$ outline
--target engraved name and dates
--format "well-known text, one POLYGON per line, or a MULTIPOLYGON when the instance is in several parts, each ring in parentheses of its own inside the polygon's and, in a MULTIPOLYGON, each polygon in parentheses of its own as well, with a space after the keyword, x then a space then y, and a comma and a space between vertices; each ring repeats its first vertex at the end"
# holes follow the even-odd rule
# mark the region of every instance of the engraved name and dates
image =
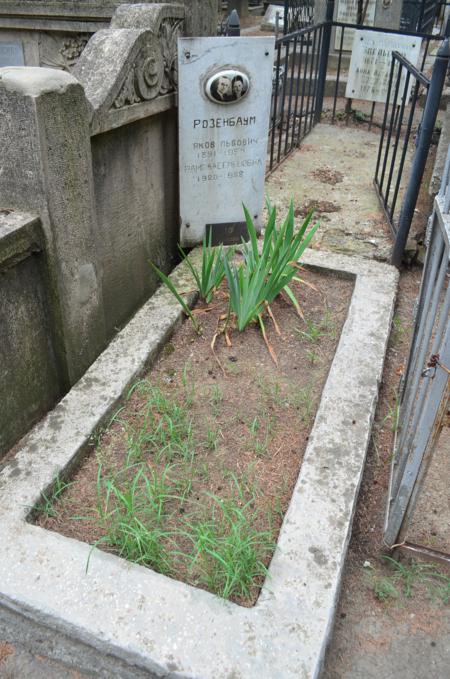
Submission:
POLYGON ((261 157, 252 158, 248 150, 258 146, 258 138, 244 137, 227 140, 211 140, 192 143, 192 157, 199 162, 185 163, 183 167, 184 172, 192 176, 194 183, 217 181, 226 179, 245 178, 245 169, 263 165, 261 157))

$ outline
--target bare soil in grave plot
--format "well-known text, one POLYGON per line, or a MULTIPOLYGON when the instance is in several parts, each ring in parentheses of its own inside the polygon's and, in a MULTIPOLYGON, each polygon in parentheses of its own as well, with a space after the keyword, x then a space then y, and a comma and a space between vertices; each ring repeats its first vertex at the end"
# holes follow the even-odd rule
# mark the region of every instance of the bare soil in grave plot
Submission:
MULTIPOLYGON (((100 518, 99 507, 105 507, 108 479, 118 480, 128 494, 137 469, 143 467, 148 478, 167 490, 159 522, 139 508, 141 521, 155 522, 165 552, 147 565, 168 575, 223 595, 223 582, 206 554, 200 554, 201 544, 206 544, 215 530, 222 539, 227 531, 237 530, 239 537, 230 549, 238 552, 245 540, 252 542, 265 568, 269 565, 280 527, 292 494, 322 391, 348 310, 353 288, 351 280, 306 269, 301 275, 306 283, 293 285, 304 315, 303 321, 288 303, 279 297, 271 307, 281 331, 277 336, 273 323, 267 318, 266 329, 278 360, 278 367, 273 363, 257 326, 248 328, 244 333, 232 332, 230 347, 221 336, 216 343, 216 358, 209 347, 220 315, 226 311, 227 301, 224 291, 219 291, 210 308, 198 304, 195 312, 203 327, 203 336, 199 338, 188 320, 177 330, 154 367, 135 388, 107 431, 103 432, 71 483, 53 503, 52 498, 44 499, 37 521, 39 525, 93 545, 108 533, 109 518, 100 518), (227 511, 232 520, 223 520, 227 511)), ((255 604, 265 574, 251 559, 243 564, 244 570, 254 571, 254 578, 246 595, 236 588, 229 597, 241 605, 255 604)), ((106 540, 97 547, 117 554, 119 547, 106 540)), ((111 491, 109 509, 117 507, 111 491)))

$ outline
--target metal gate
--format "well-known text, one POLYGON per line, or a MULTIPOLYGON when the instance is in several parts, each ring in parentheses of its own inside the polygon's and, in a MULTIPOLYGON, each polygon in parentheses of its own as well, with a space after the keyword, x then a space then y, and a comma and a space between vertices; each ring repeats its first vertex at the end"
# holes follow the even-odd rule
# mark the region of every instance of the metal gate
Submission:
POLYGON ((311 25, 314 23, 314 10, 315 0, 285 0, 284 5, 284 22, 283 31, 284 35, 294 32, 311 25))
POLYGON ((411 545, 405 541, 406 530, 424 480, 437 441, 448 411, 450 388, 450 291, 449 274, 450 252, 450 152, 449 148, 441 189, 435 200, 433 213, 430 219, 427 233, 428 247, 417 308, 414 333, 407 366, 402 385, 399 426, 392 464, 385 532, 385 542, 391 547, 400 543, 400 547, 450 561, 450 556, 429 549, 411 545))

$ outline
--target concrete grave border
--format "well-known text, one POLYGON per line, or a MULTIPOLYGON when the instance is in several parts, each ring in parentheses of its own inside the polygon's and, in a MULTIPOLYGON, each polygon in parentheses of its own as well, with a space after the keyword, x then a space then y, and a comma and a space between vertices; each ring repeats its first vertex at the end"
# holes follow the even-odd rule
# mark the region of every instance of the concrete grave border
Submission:
MULTIPOLYGON (((30 509, 58 475, 76 465, 94 429, 105 421, 128 386, 153 359, 181 318, 179 306, 165 289, 159 289, 120 333, 57 407, 33 430, 0 474, 0 631, 3 639, 23 637, 33 648, 101 677, 194 677, 200 679, 284 677, 294 679, 318 677, 331 630, 358 491, 362 475, 390 329, 398 277, 396 270, 386 264, 309 250, 303 258, 305 264, 356 278, 347 318, 324 390, 301 470, 270 567, 270 575, 254 608, 244 608, 106 553, 96 551, 85 574, 90 546, 25 522, 30 509)), ((186 291, 190 285, 182 265, 172 275, 186 291)))

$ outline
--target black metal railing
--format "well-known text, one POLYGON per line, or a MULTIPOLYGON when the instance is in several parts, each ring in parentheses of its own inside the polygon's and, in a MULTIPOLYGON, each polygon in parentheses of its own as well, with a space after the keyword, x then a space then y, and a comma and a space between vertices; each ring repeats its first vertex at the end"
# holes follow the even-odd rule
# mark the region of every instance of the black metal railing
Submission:
POLYGON ((399 210, 401 203, 398 199, 403 177, 403 173, 408 150, 410 146, 418 99, 421 94, 428 94, 430 80, 412 64, 398 52, 394 52, 391 65, 388 89, 377 160, 374 183, 378 196, 394 235, 397 234, 399 210))
POLYGON ((443 34, 445 30, 445 26, 447 18, 450 12, 450 2, 447 0, 440 0, 439 4, 439 8, 436 15, 435 20, 433 32, 439 34, 443 34))
MULTIPOLYGON (((361 26, 357 24, 347 24, 342 22, 334 21, 332 25, 336 27, 336 39, 334 60, 336 64, 334 73, 330 73, 330 83, 333 87, 330 114, 332 123, 344 115, 348 121, 353 111, 353 101, 345 97, 345 92, 348 73, 348 68, 351 52, 345 49, 345 45, 348 44, 348 32, 362 29, 375 33, 386 33, 392 35, 399 35, 399 30, 369 26, 361 26)), ((444 35, 432 35, 423 33, 403 32, 402 35, 408 35, 420 39, 422 43, 418 70, 423 72, 426 62, 434 59, 430 54, 430 42, 443 39, 444 35)), ((384 112, 384 104, 377 105, 374 101, 369 110, 359 118, 366 121, 370 130, 373 124, 381 125, 382 114, 377 118, 377 109, 384 112)))
POLYGON ((269 153, 268 172, 272 171, 294 150, 299 146, 300 142, 311 130, 320 117, 323 97, 323 78, 318 77, 323 70, 324 56, 324 39, 325 23, 302 29, 294 33, 283 36, 276 41, 270 126, 269 131, 269 153))
POLYGON ((271 172, 300 145, 301 141, 324 116, 332 121, 344 117, 348 123, 352 114, 359 122, 363 121, 381 128, 380 142, 376 167, 375 187, 395 238, 392 261, 396 266, 400 264, 411 224, 428 155, 450 55, 448 40, 450 26, 441 27, 439 35, 414 31, 401 33, 421 40, 420 64, 418 68, 398 53, 394 53, 390 74, 387 103, 356 101, 362 112, 353 108, 354 100, 345 97, 351 51, 348 31, 363 30, 398 35, 400 30, 350 24, 333 20, 334 0, 328 0, 326 21, 285 35, 276 41, 276 46, 269 134, 269 155, 267 173, 271 172), (434 40, 443 41, 437 54, 429 54, 430 43, 434 40), (334 27, 334 50, 330 53, 330 44, 334 27), (430 78, 423 72, 425 67, 434 74, 430 78))
POLYGON ((283 33, 286 35, 297 31, 314 24, 314 10, 315 0, 285 0, 284 5, 284 16, 283 33))

